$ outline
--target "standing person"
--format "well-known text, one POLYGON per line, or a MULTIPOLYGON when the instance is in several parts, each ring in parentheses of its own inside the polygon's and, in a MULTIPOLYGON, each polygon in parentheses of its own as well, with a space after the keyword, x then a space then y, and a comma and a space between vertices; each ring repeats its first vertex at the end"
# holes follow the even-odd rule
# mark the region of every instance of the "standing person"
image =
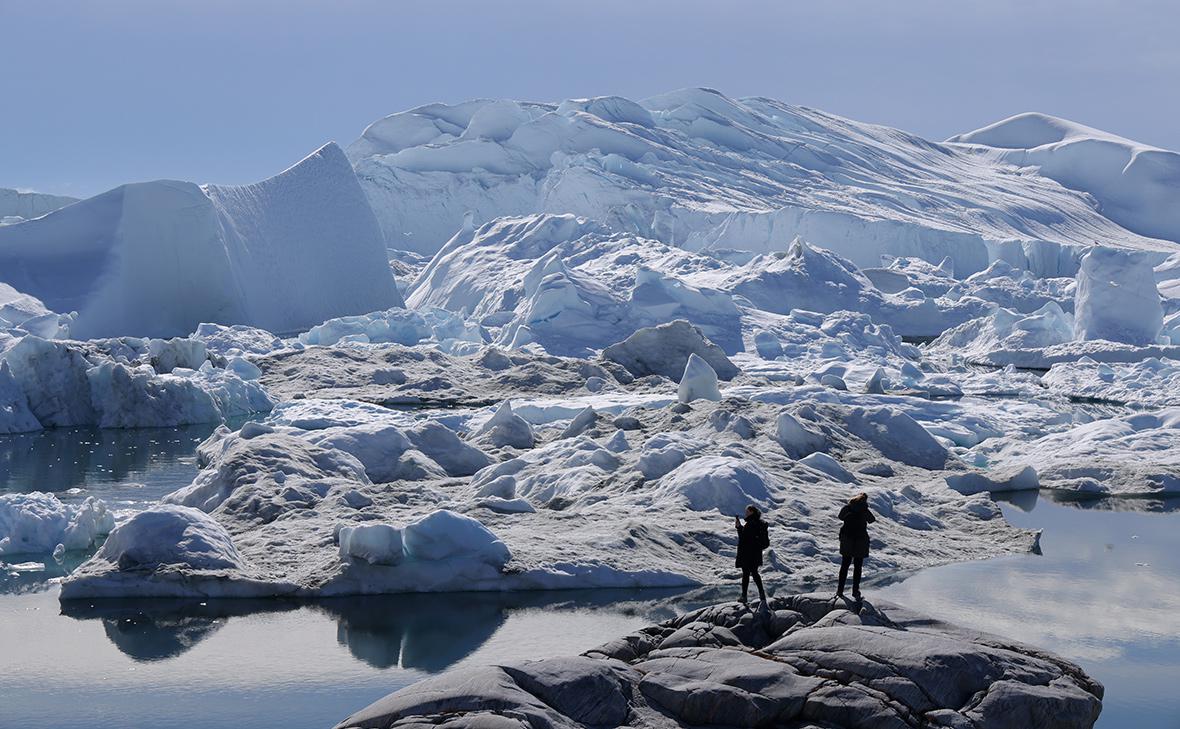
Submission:
POLYGON ((875 522, 875 517, 869 509, 867 494, 862 492, 853 497, 839 512, 839 517, 843 523, 839 533, 841 561, 837 597, 843 598, 849 565, 853 564, 853 597, 857 600, 861 599, 860 586, 863 561, 869 554, 869 538, 866 525, 875 522))
POLYGON ((767 525, 761 518, 761 511, 751 504, 745 511, 746 520, 744 526, 740 518, 735 516, 735 525, 738 535, 738 544, 735 565, 742 569, 742 602, 747 603, 749 581, 752 576, 759 592, 762 604, 766 602, 766 595, 758 569, 762 564, 762 551, 769 546, 768 529, 767 525))

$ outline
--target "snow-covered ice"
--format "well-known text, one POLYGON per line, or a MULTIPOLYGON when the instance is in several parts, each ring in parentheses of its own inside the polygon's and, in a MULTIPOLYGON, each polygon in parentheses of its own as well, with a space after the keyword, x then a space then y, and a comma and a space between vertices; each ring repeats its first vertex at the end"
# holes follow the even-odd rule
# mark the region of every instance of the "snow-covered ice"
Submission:
POLYGON ((27 494, 21 493, 0 494, 0 556, 19 554, 52 554, 59 548, 65 551, 89 550, 115 527, 114 517, 102 500, 90 496, 80 504, 64 503, 51 493, 32 492, 27 494))
MULTIPOLYGON (((1178 239, 1152 226, 1136 232, 1096 211, 1088 195, 1066 189, 1050 174, 1014 174, 1013 162, 977 146, 933 143, 910 134, 764 98, 731 99, 715 90, 683 89, 638 101, 609 97, 548 103, 484 100, 422 106, 375 121, 347 150, 390 245, 432 255, 471 217, 476 226, 500 216, 550 212, 582 215, 617 229, 692 250, 732 248, 758 252, 784 250, 797 235, 865 266, 879 266, 881 254, 919 257, 936 264, 951 255, 956 275, 965 278, 999 257, 1041 275, 1073 275, 1077 255, 1069 249, 1100 241, 1116 246, 1164 251, 1172 246, 1156 238, 1178 239)), ((1144 220, 1169 207, 1144 204, 1134 217, 1144 220)), ((1124 163, 1102 175, 1115 180, 1124 163)), ((1167 189, 1165 173, 1154 189, 1167 189)))
POLYGON ((1034 168, 1038 174, 1060 182, 1065 187, 1092 195, 1100 204, 1103 215, 1128 229, 1149 237, 1180 241, 1180 191, 1175 183, 1180 174, 1180 154, 1136 142, 1071 121, 1039 113, 1023 113, 973 131, 952 137, 949 142, 990 147, 987 155, 1023 168, 1034 168))
POLYGON ((149 340, 129 338, 90 341, 46 340, 30 334, 16 338, 0 336, 0 395, 3 399, 0 428, 13 433, 45 427, 96 425, 102 427, 153 427, 212 422, 271 409, 274 401, 258 383, 249 363, 219 368, 207 359, 203 342, 189 339, 149 340))
POLYGON ((274 178, 241 188, 163 181, 128 185, 0 230, 0 432, 71 426, 136 427, 253 418, 237 430, 221 426, 198 448, 199 475, 156 507, 121 525, 100 551, 66 581, 63 595, 297 595, 706 584, 733 578, 733 515, 756 503, 772 525, 767 576, 819 581, 831 578, 840 504, 862 489, 879 518, 873 529, 876 569, 891 571, 1029 550, 1036 536, 1007 525, 990 493, 1043 487, 1081 496, 1173 494, 1180 373, 1180 231, 1172 214, 1171 154, 1045 116, 1018 117, 944 143, 763 98, 731 99, 710 89, 686 89, 637 102, 610 96, 545 104, 496 99, 421 107, 376 121, 345 153, 331 144, 274 178))

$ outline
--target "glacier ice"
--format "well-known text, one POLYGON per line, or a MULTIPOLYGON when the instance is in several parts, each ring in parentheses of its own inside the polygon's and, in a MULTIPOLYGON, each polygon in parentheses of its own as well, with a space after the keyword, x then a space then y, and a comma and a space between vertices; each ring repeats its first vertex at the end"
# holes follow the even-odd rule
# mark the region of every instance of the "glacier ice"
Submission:
POLYGON ((130 339, 89 341, 45 340, 31 334, 0 341, 0 386, 6 394, 5 422, 19 421, 21 430, 90 425, 121 428, 170 426, 211 422, 272 409, 273 400, 255 380, 241 377, 242 366, 234 368, 216 367, 204 357, 204 346, 200 341, 176 339, 170 341, 130 339), (22 396, 37 425, 19 413, 22 396), (198 365, 195 370, 183 365, 198 365))
POLYGON ((1099 339, 1136 345, 1156 344, 1163 322, 1163 312, 1151 265, 1144 257, 1127 252, 1096 246, 1083 257, 1077 279, 1075 306, 1075 333, 1078 340, 1099 339))
MULTIPOLYGON (((638 235, 693 250, 736 248, 761 252, 784 250, 797 235, 866 267, 879 265, 881 255, 920 257, 935 264, 952 255, 957 276, 967 276, 999 257, 1041 275, 1073 275, 1078 249, 1098 240, 1117 246, 1163 251, 1169 248, 1155 228, 1134 232, 1094 210, 1089 196, 1064 188, 1050 175, 1012 175, 1013 162, 966 145, 932 143, 909 134, 763 98, 730 99, 711 89, 684 89, 635 102, 613 96, 552 104, 489 100, 421 106, 374 122, 347 150, 390 245, 433 255, 472 214, 477 226, 498 216, 540 213, 574 213, 638 235)), ((1143 170, 1153 168, 1146 153, 1143 170)))
POLYGON ((1023 121, 945 144, 761 98, 733 100, 711 90, 691 89, 642 100, 600 97, 550 104, 495 100, 430 105, 379 120, 343 154, 332 144, 273 179, 240 188, 161 182, 128 185, 0 232, 0 431, 78 425, 133 427, 256 416, 235 431, 221 426, 198 449, 199 474, 67 578, 63 595, 300 595, 706 584, 733 578, 732 516, 757 503, 772 524, 768 576, 829 579, 840 507, 854 490, 865 490, 877 515, 874 556, 882 570, 910 570, 963 558, 1028 551, 1036 535, 1007 525, 989 493, 1042 486, 1085 496, 1172 494, 1180 354, 1180 269, 1168 215, 1125 198, 1132 186, 1169 201, 1164 178, 1136 182, 1160 156, 1131 143, 1092 144, 1093 130, 1023 121), (1130 174, 1089 155, 1129 150, 1130 174))
POLYGON ((718 386, 717 374, 707 362, 696 354, 690 353, 684 371, 680 379, 678 389, 678 398, 681 403, 688 403, 699 399, 720 400, 721 396, 718 386))
POLYGON ((386 259, 384 240, 347 159, 338 147, 330 143, 279 175, 255 184, 236 187, 165 181, 128 184, 25 223, 0 228, 0 277, 19 291, 37 297, 53 312, 78 312, 70 327, 71 336, 83 338, 106 336, 179 336, 193 331, 200 323, 245 324, 279 332, 297 331, 335 316, 364 313, 402 304, 386 259))
POLYGON ((89 496, 81 504, 63 503, 52 493, 36 492, 0 494, 0 556, 16 554, 54 554, 57 548, 73 551, 90 549, 115 527, 114 517, 102 500, 89 496))
POLYGON ((1131 231, 1150 237, 1180 242, 1180 194, 1174 181, 1180 176, 1180 154, 1142 144, 1071 121, 1039 113, 1023 113, 970 132, 951 137, 950 142, 987 147, 988 156, 1025 168, 1035 168, 1039 174, 1059 182, 1065 187, 1092 195, 1101 205, 1102 214, 1131 231))
POLYGON ((17 190, 6 188, 0 188, 0 220, 4 220, 0 225, 7 224, 12 224, 39 217, 76 202, 76 198, 65 196, 17 190))

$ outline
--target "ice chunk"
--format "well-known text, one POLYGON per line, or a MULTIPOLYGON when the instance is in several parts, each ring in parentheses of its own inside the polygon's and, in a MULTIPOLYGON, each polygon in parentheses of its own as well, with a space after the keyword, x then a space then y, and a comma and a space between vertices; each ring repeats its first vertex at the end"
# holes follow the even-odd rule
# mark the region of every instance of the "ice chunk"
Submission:
POLYGON ((168 340, 160 339, 153 339, 149 341, 148 346, 152 365, 157 373, 170 373, 178 367, 194 370, 198 370, 206 360, 206 347, 203 341, 196 339, 176 337, 168 340))
POLYGON ((62 503, 54 494, 37 492, 0 495, 0 555, 31 553, 50 554, 59 546, 68 551, 89 549, 115 527, 114 518, 103 501, 90 496, 79 505, 62 503))
POLYGON ((754 342, 756 350, 761 358, 769 360, 774 360, 783 356, 783 348, 777 337, 771 332, 764 330, 759 330, 754 333, 754 342))
POLYGON ((79 349, 59 342, 52 342, 30 335, 21 338, 2 355, 28 399, 30 409, 42 425, 67 427, 97 423, 98 418, 91 401, 87 370, 92 366, 79 349))
POLYGON ((826 448, 827 440, 825 436, 805 428, 791 412, 781 412, 776 419, 775 428, 775 437, 787 453, 794 458, 801 458, 826 448))
POLYGON ((695 353, 690 353, 678 387, 678 400, 683 403, 689 403, 698 399, 703 399, 719 401, 721 396, 718 386, 718 379, 717 374, 709 364, 695 353))
POLYGON ((212 396, 192 381, 183 377, 155 375, 142 369, 133 369, 121 364, 108 362, 86 371, 90 387, 89 398, 99 412, 98 425, 102 427, 134 427, 146 425, 170 426, 185 423, 217 422, 222 419, 221 412, 212 396))
POLYGON ((164 567, 181 566, 197 570, 243 570, 246 565, 227 531, 216 521, 197 509, 174 505, 162 505, 137 513, 111 533, 92 561, 103 561, 115 566, 121 571, 142 570, 154 570, 164 567))
POLYGON ((738 368, 732 363, 721 349, 704 337, 700 330, 687 321, 679 320, 655 327, 640 329, 623 341, 606 348, 602 353, 605 358, 619 363, 635 376, 658 374, 678 382, 685 370, 690 356, 694 354, 707 362, 721 380, 731 380, 739 374, 738 368))
POLYGON ((534 444, 534 437, 532 429, 528 422, 513 412, 510 400, 505 400, 475 434, 476 440, 485 441, 496 447, 509 447, 521 449, 531 448, 534 444))
POLYGON ((388 424, 367 423, 354 426, 331 428, 310 432, 307 437, 309 441, 328 449, 338 449, 354 456, 363 464, 367 475, 375 483, 386 483, 398 480, 417 480, 421 478, 440 478, 446 475, 440 466, 431 462, 425 470, 411 456, 417 452, 402 428, 388 424))
POLYGON ((366 523, 340 527, 338 535, 339 553, 342 560, 360 560, 370 564, 391 566, 399 564, 404 560, 403 537, 401 529, 388 524, 376 524, 366 523))
POLYGON ((339 343, 347 337, 364 337, 356 341, 379 343, 390 342, 411 345, 431 336, 431 330, 419 312, 396 308, 359 315, 333 318, 315 326, 298 337, 303 344, 327 346, 339 343))
POLYGON ((848 388, 843 378, 833 373, 826 373, 820 376, 820 384, 826 387, 833 389, 846 391, 848 388))
POLYGON ((223 355, 238 354, 264 354, 283 348, 282 339, 263 329, 241 325, 226 325, 204 322, 198 325, 191 337, 205 342, 207 351, 223 355))
MULTIPOLYGON (((200 353, 202 363, 197 371, 174 365, 170 374, 160 374, 142 358, 126 363, 127 356, 143 356, 159 362, 146 348, 142 353, 129 346, 119 350, 121 339, 100 343, 112 346, 110 352, 123 362, 97 350, 95 342, 49 341, 28 334, 0 354, 10 369, 15 382, 26 395, 29 409, 43 426, 158 427, 215 422, 232 417, 270 410, 273 402, 258 382, 242 380, 233 370, 217 368, 205 360, 203 344, 194 340, 175 340, 189 354, 200 353)), ((178 364, 170 344, 156 350, 170 365, 178 364)))
POLYGON ((658 497, 668 499, 683 499, 692 511, 706 511, 715 509, 726 515, 733 516, 743 514, 747 506, 753 504, 766 509, 773 498, 772 489, 777 490, 772 478, 757 464, 750 460, 721 456, 703 456, 686 462, 661 479, 656 492, 658 497))
POLYGON ((827 454, 818 451, 800 459, 800 463, 819 471, 831 477, 837 481, 845 483, 852 483, 856 481, 855 476, 841 465, 838 461, 827 454))
POLYGON ((594 425, 598 418, 597 414, 592 406, 587 406, 574 417, 558 437, 561 439, 572 437, 580 434, 594 425))
POLYGON ((314 507, 333 485, 345 485, 350 488, 371 483, 362 464, 353 456, 340 450, 320 446, 286 433, 273 432, 260 434, 249 439, 225 437, 217 455, 197 476, 192 483, 164 497, 164 502, 194 507, 208 513, 220 508, 251 520, 269 522, 289 511, 314 507))
POLYGON ((403 533, 406 557, 415 561, 457 559, 484 563, 501 568, 512 558, 507 546, 479 521, 473 518, 444 509, 436 511, 421 519, 406 526, 403 533))
POLYGON ((1095 246, 1083 257, 1078 275, 1075 303, 1075 336, 1081 340, 1101 339, 1138 345, 1155 344, 1163 325, 1163 311, 1152 268, 1146 257, 1135 253, 1095 246))
POLYGON ((925 428, 902 410, 890 407, 862 408, 850 409, 844 416, 845 425, 851 433, 867 441, 887 457, 907 464, 929 469, 941 469, 945 464, 949 452, 925 428))
POLYGON ((1010 472, 992 472, 972 471, 944 476, 948 487, 967 495, 984 492, 1001 492, 1039 489, 1040 485, 1036 470, 1031 466, 1025 466, 1010 472))

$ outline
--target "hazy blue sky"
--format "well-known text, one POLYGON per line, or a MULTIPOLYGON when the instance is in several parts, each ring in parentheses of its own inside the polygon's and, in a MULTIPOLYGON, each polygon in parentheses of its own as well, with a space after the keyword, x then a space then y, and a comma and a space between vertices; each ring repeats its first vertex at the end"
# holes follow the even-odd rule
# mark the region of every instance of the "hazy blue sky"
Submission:
POLYGON ((711 86, 731 96, 764 95, 941 139, 1025 110, 1045 111, 1163 147, 1180 148, 1180 10, 1174 0, 1155 2, 1124 0, 929 0, 706 2, 691 0, 545 0, 414 2, 355 0, 308 1, 0 0, 0 185, 87 196, 126 181, 165 177, 225 183, 250 182, 281 170, 328 140, 351 142, 373 119, 434 100, 454 102, 478 96, 552 100, 608 93, 638 98, 685 86, 711 86))

